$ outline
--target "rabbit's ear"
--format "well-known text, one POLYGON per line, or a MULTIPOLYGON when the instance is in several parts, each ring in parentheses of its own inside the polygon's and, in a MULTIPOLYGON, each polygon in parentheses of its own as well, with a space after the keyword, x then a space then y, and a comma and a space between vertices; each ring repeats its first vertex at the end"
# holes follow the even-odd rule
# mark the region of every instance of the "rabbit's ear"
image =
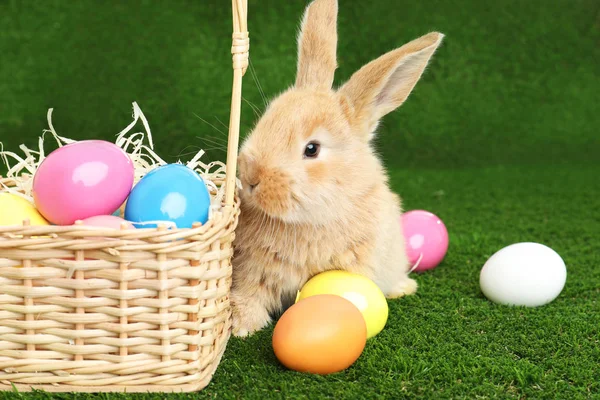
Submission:
POLYGON ((296 83, 296 87, 303 88, 331 89, 337 64, 336 58, 337 38, 337 22, 338 0, 314 0, 306 9, 301 25, 301 29, 298 39, 298 61, 296 83))
POLYGON ((423 36, 395 50, 389 52, 364 66, 352 76, 348 82, 339 89, 339 93, 343 95, 352 105, 353 113, 353 122, 357 124, 362 128, 369 131, 364 133, 369 136, 375 129, 381 118, 401 105, 407 98, 420 78, 430 59, 440 44, 444 36, 440 33, 434 32, 423 36))

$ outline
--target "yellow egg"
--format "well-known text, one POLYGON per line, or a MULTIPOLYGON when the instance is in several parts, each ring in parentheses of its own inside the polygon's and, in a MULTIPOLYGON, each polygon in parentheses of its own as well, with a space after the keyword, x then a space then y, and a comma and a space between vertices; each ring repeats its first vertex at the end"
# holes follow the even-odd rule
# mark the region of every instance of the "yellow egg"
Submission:
POLYGON ((31 226, 50 225, 41 215, 34 206, 34 205, 20 196, 9 193, 0 193, 0 226, 5 226, 22 225, 25 219, 29 219, 31 226))
MULTIPOLYGON (((21 197, 10 193, 0 193, 0 226, 7 226, 22 225, 25 219, 29 219, 30 225, 37 226, 50 225, 41 215, 34 206, 34 205, 21 197)), ((21 268, 21 265, 17 265, 16 268, 21 268)))
POLYGON ((367 338, 372 338, 383 330, 388 318, 388 306, 387 301, 383 293, 373 281, 361 275, 348 272, 335 270, 322 273, 315 276, 306 283, 298 294, 296 302, 314 295, 327 294, 337 295, 345 298, 353 303, 361 312, 365 320, 367 327, 367 338))

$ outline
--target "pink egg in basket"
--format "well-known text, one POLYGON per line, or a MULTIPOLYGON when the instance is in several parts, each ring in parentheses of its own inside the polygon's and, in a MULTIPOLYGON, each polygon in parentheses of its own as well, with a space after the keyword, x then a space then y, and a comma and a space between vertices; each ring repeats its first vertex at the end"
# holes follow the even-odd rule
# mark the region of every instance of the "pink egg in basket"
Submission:
POLYGON ((413 266, 417 265, 414 271, 421 272, 432 269, 438 266, 445 257, 449 243, 448 233, 446 227, 440 218, 430 212, 422 210, 413 210, 403 214, 401 218, 401 223, 403 228, 406 245, 407 254, 410 262, 413 266))
POLYGON ((87 218, 81 221, 82 225, 90 226, 101 227, 112 229, 121 229, 121 226, 124 222, 126 229, 135 229, 135 227, 132 223, 121 218, 117 216, 111 215, 100 215, 87 218))
POLYGON ((79 220, 98 215, 110 215, 122 205, 132 189, 134 178, 134 167, 131 159, 121 148, 110 142, 99 140, 86 140, 63 146, 49 154, 42 162, 34 176, 33 183, 33 195, 36 207, 45 218, 56 225, 69 225, 79 220))
MULTIPOLYGON (((123 223, 125 223, 124 229, 136 229, 134 225, 120 217, 112 215, 100 215, 91 217, 81 220, 75 221, 75 224, 80 224, 86 226, 91 226, 110 229, 120 230, 123 223)), ((103 238, 90 236, 88 239, 93 240, 118 240, 113 238, 103 238)), ((76 260, 73 258, 63 258, 66 260, 76 260)), ((90 258, 85 258, 86 260, 90 260, 90 258)))

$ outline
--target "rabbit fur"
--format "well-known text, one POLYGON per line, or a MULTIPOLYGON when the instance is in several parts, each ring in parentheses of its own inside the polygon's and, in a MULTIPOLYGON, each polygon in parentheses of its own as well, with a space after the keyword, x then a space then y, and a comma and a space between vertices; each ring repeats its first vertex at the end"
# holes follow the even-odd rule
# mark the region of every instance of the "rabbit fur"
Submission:
POLYGON ((314 275, 328 270, 339 269, 361 274, 373 280, 389 299, 416 293, 417 283, 408 276, 410 267, 405 250, 405 244, 400 222, 402 208, 400 198, 391 191, 385 169, 370 144, 380 119, 401 105, 408 97, 444 36, 436 31, 423 36, 372 61, 359 70, 337 90, 332 89, 336 64, 338 0, 315 0, 306 8, 298 41, 298 64, 295 84, 273 100, 241 147, 239 159, 239 176, 242 183, 240 220, 236 231, 231 298, 233 310, 233 335, 247 336, 267 326, 274 316, 293 303, 298 290, 314 275), (306 155, 310 143, 319 147, 317 156, 306 155))

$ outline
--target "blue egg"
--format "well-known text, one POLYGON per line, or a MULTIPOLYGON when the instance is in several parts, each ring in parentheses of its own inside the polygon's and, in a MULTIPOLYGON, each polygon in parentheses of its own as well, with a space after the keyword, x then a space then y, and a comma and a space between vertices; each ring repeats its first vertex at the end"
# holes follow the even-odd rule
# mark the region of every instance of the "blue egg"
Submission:
POLYGON ((203 180, 198 173, 181 164, 167 164, 153 170, 142 178, 134 187, 129 196, 125 210, 125 219, 132 222, 138 228, 156 227, 156 224, 135 224, 137 223, 162 221, 175 223, 178 228, 190 228, 194 222, 206 223, 209 215, 210 197, 208 190, 203 180))

